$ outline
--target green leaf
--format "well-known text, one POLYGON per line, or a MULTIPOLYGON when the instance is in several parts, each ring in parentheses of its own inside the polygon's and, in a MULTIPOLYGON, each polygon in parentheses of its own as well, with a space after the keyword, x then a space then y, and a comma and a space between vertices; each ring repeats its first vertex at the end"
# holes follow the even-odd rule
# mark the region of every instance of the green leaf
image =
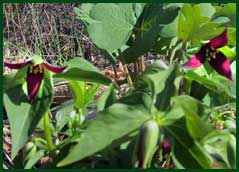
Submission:
POLYGON ((190 93, 189 95, 199 100, 202 100, 206 95, 209 91, 205 86, 195 81, 188 81, 188 80, 184 82, 188 82, 189 88, 191 85, 191 88, 188 89, 190 89, 190 93))
POLYGON ((214 19, 213 22, 218 23, 226 23, 230 22, 230 19, 227 17, 218 17, 214 19))
POLYGON ((185 42, 189 40, 193 30, 194 26, 195 25, 198 25, 196 24, 201 23, 200 11, 200 7, 197 6, 193 7, 189 4, 184 4, 179 14, 178 33, 179 38, 180 38, 185 42), (194 22, 198 22, 195 24, 194 23, 194 22))
POLYGON ((59 106, 53 109, 55 110, 52 111, 56 112, 55 119, 56 117, 56 129, 59 131, 66 125, 70 118, 71 114, 74 110, 74 106, 75 104, 73 100, 70 100, 66 101, 59 106))
POLYGON ((207 134, 212 130, 208 123, 201 119, 207 107, 197 100, 189 96, 185 95, 181 96, 178 96, 173 98, 173 102, 177 105, 181 107, 184 112, 186 119, 186 123, 189 134, 195 139, 199 139, 203 137, 207 134))
POLYGON ((231 46, 236 46, 236 29, 234 28, 228 28, 228 45, 231 46))
POLYGON ((230 18, 231 22, 230 20, 230 24, 229 26, 237 27, 236 26, 236 3, 227 3, 229 4, 225 4, 222 9, 221 7, 220 10, 215 14, 215 18, 216 17, 224 16, 230 18))
MULTIPOLYGON (((199 74, 192 70, 188 71, 187 72, 184 76, 187 79, 191 81, 195 81, 201 84, 205 87, 214 92, 218 94, 226 93, 228 95, 233 97, 233 96, 229 90, 228 88, 228 84, 222 83, 219 79, 213 78, 214 79, 209 79, 204 76, 199 74)), ((226 83, 228 83, 231 81, 226 81, 226 83)), ((219 76, 217 73, 217 77, 219 76)), ((223 78, 221 77, 220 77, 221 79, 223 78)), ((224 81, 225 83, 225 78, 224 81)))
POLYGON ((173 147, 173 156, 172 156, 174 163, 175 164, 177 168, 198 168, 196 169, 203 168, 211 168, 211 164, 209 156, 197 140, 194 140, 190 135, 188 131, 186 126, 186 122, 184 118, 181 118, 171 125, 167 127, 164 128, 167 132, 174 140, 173 144, 169 143, 174 146, 173 147))
POLYGON ((75 107, 79 108, 79 109, 83 108, 85 104, 84 97, 85 96, 84 93, 84 88, 81 87, 85 87, 86 82, 85 84, 85 82, 75 81, 69 81, 69 84, 71 88, 73 95, 75 103, 75 107))
POLYGON ((12 159, 14 159, 18 152, 24 145, 27 141, 29 136, 28 131, 30 127, 30 120, 34 120, 32 119, 27 119, 31 117, 29 117, 29 111, 31 107, 31 106, 28 101, 27 97, 24 93, 21 87, 19 85, 16 87, 11 88, 6 91, 3 96, 4 106, 6 109, 8 117, 10 124, 12 139, 12 151, 11 155, 12 159), (18 122, 21 121, 20 123, 18 122))
POLYGON ((95 5, 91 3, 84 3, 82 4, 81 4, 80 8, 76 8, 75 6, 74 11, 75 12, 78 18, 82 18, 88 22, 89 23, 91 23, 86 20, 88 19, 87 16, 89 15, 91 8, 95 5), (85 17, 87 18, 84 18, 85 17))
POLYGON ((146 4, 147 3, 134 3, 132 4, 133 8, 136 18, 138 18, 141 14, 143 11, 146 4))
POLYGON ((227 147, 227 151, 228 161, 230 165, 230 168, 236 169, 236 139, 232 134, 228 142, 227 147))
POLYGON ((201 11, 201 15, 204 16, 208 17, 210 20, 216 11, 215 8, 210 4, 212 3, 201 3, 199 4, 201 11))
POLYGON ((161 4, 147 4, 145 7, 143 12, 138 21, 137 20, 136 28, 133 33, 132 36, 134 35, 134 40, 130 43, 129 48, 122 52, 122 55, 125 59, 126 63, 129 63, 134 61, 135 59, 149 51, 149 50, 153 48, 154 44, 155 44, 160 31, 164 26, 172 22, 176 17, 178 13, 179 9, 179 7, 175 5, 176 6, 168 6, 168 7, 161 4))
POLYGON ((171 125, 178 120, 184 116, 184 113, 181 107, 180 106, 174 105, 171 109, 164 112, 158 112, 157 115, 157 121, 160 126, 166 126, 171 125))
POLYGON ((235 159, 236 155, 235 146, 236 142, 235 137, 228 132, 226 131, 212 131, 214 132, 210 132, 207 136, 203 138, 202 142, 204 146, 208 153, 210 153, 213 158, 224 163, 227 168, 235 168, 235 159))
POLYGON ((3 96, 4 106, 6 109, 10 124, 11 131, 12 137, 12 150, 11 154, 12 160, 16 156, 18 152, 24 145, 27 141, 31 135, 36 126, 42 117, 46 112, 50 106, 52 101, 53 95, 53 85, 52 78, 48 72, 45 72, 40 88, 33 102, 29 102, 26 94, 25 94, 21 85, 11 88, 6 91, 3 96))
POLYGON ((161 29, 159 33, 159 37, 160 36, 164 38, 171 38, 177 36, 178 32, 178 15, 171 23, 164 25, 161 29))
POLYGON ((20 69, 13 75, 4 75, 3 78, 3 87, 4 91, 10 88, 12 88, 20 84, 23 84, 26 80, 26 76, 28 68, 28 66, 26 66, 20 69))
POLYGON ((151 91, 153 100, 155 100, 155 105, 157 109, 162 111, 167 109, 169 107, 170 103, 170 99, 171 97, 176 95, 176 88, 174 82, 175 78, 176 78, 178 73, 178 69, 176 65, 173 65, 171 66, 167 69, 162 70, 162 68, 156 68, 157 65, 152 65, 148 67, 141 77, 141 80, 147 84, 147 86, 151 91), (150 70, 150 68, 155 68, 152 70, 150 70), (153 71, 155 72, 150 72, 148 71, 153 71))
MULTIPOLYGON (((172 97, 177 95, 178 93, 177 87, 176 87, 174 82, 176 78, 177 77, 179 72, 177 66, 175 65, 176 66, 172 66, 168 69, 169 71, 169 76, 168 74, 167 78, 164 83, 164 89, 157 94, 155 105, 156 108, 161 111, 167 110, 169 108, 170 102, 172 97)), ((156 85, 160 85, 161 84, 160 81, 162 79, 158 79, 158 82, 157 80, 156 85)), ((163 78, 163 74, 162 76, 159 78, 163 78)))
POLYGON ((210 18, 207 17, 207 15, 213 15, 211 14, 207 14, 206 16, 206 11, 210 8, 208 5, 204 5, 209 7, 205 9, 201 8, 199 4, 193 6, 189 4, 184 4, 179 14, 178 29, 178 37, 183 40, 183 42, 191 41, 192 46, 196 47, 201 45, 201 41, 209 40, 214 37, 220 34, 223 30, 220 23, 214 23, 210 22, 210 18))
POLYGON ((218 49, 218 50, 224 54, 228 59, 232 59, 236 57, 236 52, 229 47, 227 46, 225 46, 218 49))
POLYGON ((82 58, 78 58, 78 57, 71 60, 67 63, 66 64, 67 68, 64 72, 57 74, 56 74, 52 77, 68 80, 75 80, 97 83, 108 85, 111 83, 111 80, 100 73, 100 71, 94 66, 86 60, 82 58))
POLYGON ((29 159, 24 168, 26 169, 30 169, 42 158, 45 154, 45 152, 41 150, 40 150, 37 152, 29 159))
POLYGON ((126 95, 117 102, 129 105, 135 105, 135 106, 139 105, 143 105, 145 108, 146 109, 150 112, 151 112, 151 108, 153 104, 151 96, 146 93, 138 91, 139 90, 135 90, 132 92, 128 94, 130 95, 126 95))
POLYGON ((98 90, 100 85, 98 84, 94 84, 89 87, 91 88, 88 88, 86 92, 84 97, 85 101, 85 104, 89 103, 92 99, 93 101, 93 99, 96 94, 98 90))
POLYGON ((89 12, 89 16, 92 20, 94 22, 91 22, 87 28, 87 30, 92 41, 100 48, 110 50, 114 50, 118 49, 124 45, 128 40, 131 32, 136 22, 136 18, 134 14, 134 9, 133 11, 132 3, 119 4, 109 3, 98 3, 91 7, 89 12))
MULTIPOLYGON (((112 144, 112 142, 116 142, 117 140, 122 138, 137 130, 144 122, 150 118, 148 112, 141 106, 130 106, 122 104, 114 104, 107 109, 98 113, 95 119, 89 121, 88 126, 83 134, 82 134, 78 143, 70 149, 69 153, 62 161, 57 164, 59 167, 75 162, 102 150, 108 146, 112 144)), ((116 144, 118 145, 121 143, 119 142, 116 144)))
POLYGON ((101 111, 110 106, 114 103, 116 102, 116 96, 114 92, 114 86, 112 83, 108 88, 101 96, 98 100, 97 103, 97 111, 101 111))
POLYGON ((75 102, 75 107, 79 109, 83 109, 85 106, 87 104, 92 100, 97 91, 99 87, 99 84, 93 84, 90 86, 89 87, 88 83, 79 81, 69 81, 69 84, 71 88, 75 102))

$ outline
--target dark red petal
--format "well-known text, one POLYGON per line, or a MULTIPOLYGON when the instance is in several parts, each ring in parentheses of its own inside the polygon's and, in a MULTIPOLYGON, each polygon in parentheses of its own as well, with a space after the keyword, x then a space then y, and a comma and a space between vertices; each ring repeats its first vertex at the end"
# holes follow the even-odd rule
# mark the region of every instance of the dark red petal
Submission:
POLYGON ((214 69, 220 74, 226 77, 231 80, 232 80, 232 74, 230 66, 230 63, 228 59, 220 52, 218 53, 217 54, 215 59, 211 59, 211 61, 209 61, 209 62, 214 69))
POLYGON ((170 146, 166 138, 164 138, 162 142, 162 149, 164 154, 171 152, 170 151, 170 146))
POLYGON ((25 61, 27 62, 15 63, 4 62, 4 65, 11 69, 18 69, 23 67, 30 63, 31 62, 29 62, 25 61))
POLYGON ((50 71, 54 72, 55 73, 59 73, 63 72, 66 67, 64 65, 63 67, 59 66, 53 66, 46 63, 43 63, 44 67, 45 67, 50 71))
POLYGON ((27 84, 28 96, 30 101, 35 97, 40 87, 43 77, 43 73, 32 73, 28 72, 27 75, 27 84))
POLYGON ((200 51, 192 56, 190 60, 185 63, 184 66, 191 68, 197 68, 199 67, 204 63, 205 59, 205 49, 203 46, 200 51))
POLYGON ((218 48, 222 47, 228 44, 228 37, 227 32, 228 32, 226 28, 220 35, 210 40, 209 45, 211 47, 215 49, 218 48))

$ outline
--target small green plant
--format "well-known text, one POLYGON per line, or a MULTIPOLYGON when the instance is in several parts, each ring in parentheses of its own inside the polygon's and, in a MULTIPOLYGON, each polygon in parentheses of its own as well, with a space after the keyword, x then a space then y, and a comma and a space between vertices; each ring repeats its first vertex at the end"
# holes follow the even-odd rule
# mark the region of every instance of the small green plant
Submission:
POLYGON ((14 167, 23 168, 32 168, 43 157, 48 158, 47 168, 196 168, 200 169, 219 168, 236 168, 235 110, 236 102, 236 77, 235 4, 226 4, 222 6, 213 5, 209 3, 195 4, 170 3, 166 4, 157 4, 127 3, 123 4, 109 3, 83 4, 74 10, 78 18, 84 22, 90 39, 114 66, 118 60, 122 63, 128 77, 128 92, 122 93, 119 88, 122 87, 106 77, 94 66, 82 57, 76 57, 64 63, 62 67, 53 67, 43 61, 40 56, 32 56, 26 63, 14 64, 5 61, 5 67, 20 69, 13 75, 4 75, 4 88, 3 101, 10 124, 12 135, 12 144, 11 157, 14 161, 14 167), (73 98, 56 107, 51 106, 54 95, 54 81, 66 81, 69 85, 73 98), (144 69, 144 54, 150 51, 164 54, 164 60, 156 60, 144 69), (107 90, 97 100, 93 99, 101 85, 108 86, 107 90), (129 73, 127 64, 134 63, 136 67, 141 69, 129 73))

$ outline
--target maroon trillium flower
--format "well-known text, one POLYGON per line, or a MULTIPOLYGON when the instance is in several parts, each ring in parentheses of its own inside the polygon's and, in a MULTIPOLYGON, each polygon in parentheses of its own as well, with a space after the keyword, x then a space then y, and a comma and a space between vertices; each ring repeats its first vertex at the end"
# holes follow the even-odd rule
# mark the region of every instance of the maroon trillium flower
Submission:
POLYGON ((4 62, 4 65, 11 69, 19 69, 23 67, 28 66, 27 75, 27 85, 28 97, 30 101, 32 101, 36 95, 40 87, 43 77, 44 70, 48 70, 53 72, 56 73, 60 73, 67 67, 52 66, 40 59, 40 62, 38 58, 38 62, 34 64, 34 60, 28 60, 24 62, 20 63, 14 63, 4 62))
POLYGON ((207 60, 212 67, 220 74, 226 77, 231 80, 232 80, 232 73, 230 67, 230 63, 229 61, 221 51, 220 53, 217 49, 227 45, 228 41, 227 29, 225 29, 220 35, 210 40, 210 42, 201 47, 201 48, 198 53, 194 54, 190 60, 183 65, 190 68, 197 68, 199 67, 207 60))

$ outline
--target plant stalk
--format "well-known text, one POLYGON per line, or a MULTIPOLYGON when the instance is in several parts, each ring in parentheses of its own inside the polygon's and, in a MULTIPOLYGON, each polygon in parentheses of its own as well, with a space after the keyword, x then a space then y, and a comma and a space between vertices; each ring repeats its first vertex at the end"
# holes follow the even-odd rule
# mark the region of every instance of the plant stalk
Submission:
POLYGON ((52 140, 50 126, 49 118, 49 114, 47 111, 44 116, 44 131, 45 137, 47 144, 47 146, 49 150, 51 156, 54 157, 56 156, 56 148, 52 140))

